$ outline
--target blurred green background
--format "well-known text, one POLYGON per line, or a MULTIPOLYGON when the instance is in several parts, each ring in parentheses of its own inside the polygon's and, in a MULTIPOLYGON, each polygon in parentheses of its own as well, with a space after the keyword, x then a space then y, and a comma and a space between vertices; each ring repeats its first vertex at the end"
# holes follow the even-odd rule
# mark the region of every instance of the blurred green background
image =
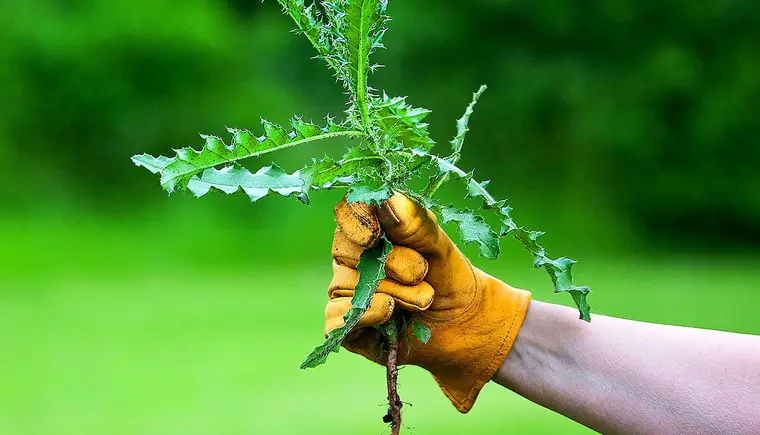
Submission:
MULTIPOLYGON (((151 174, 133 166, 128 157, 141 152, 166 155, 171 147, 202 145, 197 132, 225 135, 225 126, 259 129, 258 116, 284 123, 293 112, 315 119, 344 110, 342 91, 302 38, 287 32, 294 26, 273 1, 236 0, 136 1, 118 0, 33 0, 0 4, 0 183, 0 434, 383 434, 384 370, 343 351, 318 370, 298 371, 301 358, 321 340, 323 303, 330 274, 331 208, 341 193, 319 194, 310 209, 283 197, 251 205, 244 196, 167 197, 151 174)), ((579 259, 575 277, 595 290, 590 300, 596 312, 648 321, 760 334, 760 144, 760 3, 748 0, 665 2, 652 0, 444 1, 392 0, 386 50, 376 56, 386 67, 371 78, 374 86, 433 110, 431 132, 444 149, 471 92, 482 82, 490 86, 473 116, 462 166, 491 181, 495 194, 509 198, 519 223, 547 231, 544 241, 551 253, 579 259)), ((471 414, 459 416, 423 370, 405 367, 400 376, 409 434, 588 433, 587 429, 495 386, 488 386, 471 414)), ((496 262, 474 259, 479 266, 545 301, 568 304, 569 297, 552 295, 550 281, 513 240, 504 241, 504 256, 496 262)), ((344 143, 291 150, 250 163, 251 168, 276 160, 291 171, 322 152, 338 153, 344 143)))

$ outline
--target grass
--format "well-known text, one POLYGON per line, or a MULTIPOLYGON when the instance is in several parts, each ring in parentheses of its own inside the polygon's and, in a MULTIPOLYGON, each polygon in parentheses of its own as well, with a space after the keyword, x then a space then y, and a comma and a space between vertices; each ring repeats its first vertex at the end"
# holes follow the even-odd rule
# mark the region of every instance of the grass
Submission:
MULTIPOLYGON (((10 231, 1 256, 5 271, 0 277, 0 371, 0 433, 25 435, 154 434, 386 434, 382 420, 385 390, 383 369, 344 351, 332 357, 332 362, 316 370, 300 371, 297 364, 321 338, 322 309, 331 272, 327 255, 274 261, 261 257, 225 261, 225 245, 198 243, 194 249, 204 252, 208 267, 202 268, 177 260, 188 242, 162 252, 135 240, 135 228, 88 225, 32 231, 34 224, 6 224, 10 231)), ((709 257, 657 254, 585 258, 578 279, 597 290, 591 300, 597 312, 645 320, 759 334, 760 320, 753 309, 759 305, 757 255, 709 257)), ((424 370, 409 366, 400 375, 402 398, 413 405, 406 408, 405 420, 418 434, 589 433, 587 429, 494 385, 487 386, 473 411, 464 417, 456 412, 424 370)), ((490 272, 518 286, 532 289, 537 299, 565 303, 568 298, 550 295, 550 284, 542 273, 532 271, 524 261, 481 262, 490 272)))

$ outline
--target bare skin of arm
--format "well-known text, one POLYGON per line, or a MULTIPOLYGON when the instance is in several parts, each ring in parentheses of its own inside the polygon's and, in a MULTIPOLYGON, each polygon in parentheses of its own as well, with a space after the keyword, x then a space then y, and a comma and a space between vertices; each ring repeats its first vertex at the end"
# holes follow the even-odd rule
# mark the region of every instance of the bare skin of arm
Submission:
POLYGON ((575 309, 533 301, 512 350, 493 378, 498 383, 536 403, 560 413, 588 427, 607 434, 760 434, 760 336, 756 336, 646 323, 595 315, 591 323, 579 321, 575 309))

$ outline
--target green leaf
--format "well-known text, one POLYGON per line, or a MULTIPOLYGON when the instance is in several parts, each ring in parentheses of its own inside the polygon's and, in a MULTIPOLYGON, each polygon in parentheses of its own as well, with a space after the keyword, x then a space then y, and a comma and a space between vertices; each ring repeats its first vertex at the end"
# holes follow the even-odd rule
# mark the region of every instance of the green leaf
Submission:
POLYGON ((543 267, 549 275, 554 285, 555 293, 566 292, 570 294, 579 310, 580 318, 586 321, 590 321, 590 314, 591 308, 587 300, 587 296, 591 291, 588 287, 573 285, 571 267, 577 262, 568 258, 551 259, 546 253, 544 247, 537 243, 537 239, 544 233, 537 231, 529 231, 516 225, 510 215, 513 208, 506 206, 498 210, 502 224, 500 235, 504 236, 510 233, 525 246, 534 256, 534 267, 539 268, 543 267))
POLYGON ((233 136, 230 146, 218 137, 204 135, 205 145, 200 151, 190 148, 176 149, 176 157, 171 158, 162 156, 156 157, 144 154, 135 156, 131 160, 138 166, 143 166, 152 172, 160 174, 162 187, 169 192, 186 188, 192 178, 208 169, 237 162, 244 159, 307 143, 334 137, 363 137, 364 133, 349 129, 342 125, 335 124, 329 118, 326 127, 319 127, 311 123, 305 122, 300 118, 294 118, 291 122, 293 128, 289 133, 281 126, 262 119, 265 134, 257 137, 247 130, 229 129, 233 136))
POLYGON ((378 183, 371 180, 364 180, 351 184, 346 197, 346 201, 350 203, 357 202, 362 202, 368 204, 372 204, 373 203, 379 205, 384 201, 390 198, 393 194, 392 189, 386 184, 378 183))
POLYGON ((420 320, 416 318, 413 319, 412 327, 413 335, 423 343, 427 344, 430 339, 432 335, 430 328, 420 320))
POLYGON ((213 188, 228 194, 244 191, 252 201, 256 201, 272 193, 276 193, 285 196, 298 195, 302 190, 303 181, 297 172, 293 174, 288 174, 280 167, 276 165, 264 167, 254 173, 238 165, 233 165, 220 169, 207 169, 199 176, 194 176, 188 184, 188 188, 197 198, 206 194, 213 188))
POLYGON ((358 283, 355 288, 352 300, 352 306, 344 317, 344 326, 335 329, 329 333, 324 343, 317 347, 309 354, 301 365, 301 369, 317 367, 325 362, 331 352, 337 352, 344 339, 348 334, 358 323, 361 317, 369 306, 379 283, 385 276, 385 262, 393 247, 384 234, 375 247, 365 250, 361 255, 357 268, 360 274, 358 283))
POLYGON ((497 259, 500 253, 499 236, 495 231, 493 231, 483 217, 470 210, 459 210, 450 206, 432 207, 432 209, 440 214, 442 219, 443 224, 454 222, 456 225, 462 240, 466 244, 474 242, 479 245, 479 253, 484 257, 490 259, 497 259))
POLYGON ((131 158, 134 163, 138 166, 142 166, 144 167, 154 174, 159 173, 167 166, 175 160, 164 156, 160 156, 156 157, 146 154, 139 154, 141 155, 136 155, 131 158))
MULTIPOLYGON (((423 196, 428 198, 432 197, 440 185, 447 180, 449 175, 452 175, 465 183, 467 191, 467 197, 474 198, 480 198, 484 203, 486 208, 494 208, 502 205, 503 201, 497 201, 487 190, 488 181, 482 182, 476 181, 473 177, 473 173, 467 173, 455 165, 452 161, 430 154, 425 155, 436 165, 438 172, 431 180, 427 187, 423 190, 423 196)), ((417 153, 422 154, 418 149, 417 153)))
POLYGON ((453 152, 451 156, 446 159, 454 163, 458 161, 465 138, 466 134, 469 130, 468 124, 474 108, 480 97, 487 88, 487 85, 481 85, 479 89, 474 93, 471 101, 462 117, 457 120, 457 134, 451 142, 453 152))
POLYGON ((430 110, 422 108, 414 108, 408 104, 405 97, 397 97, 391 98, 387 94, 383 94, 382 98, 377 101, 373 106, 375 111, 375 116, 380 126, 395 142, 403 144, 406 148, 416 148, 420 147, 428 151, 432 148, 434 142, 430 137, 428 130, 428 124, 422 121, 432 112, 430 110))
POLYGON ((344 25, 338 28, 345 30, 346 61, 351 81, 351 86, 362 122, 367 129, 370 125, 367 80, 370 70, 369 56, 377 48, 382 47, 382 38, 385 31, 385 22, 389 19, 385 13, 387 6, 387 0, 347 0, 344 25))
MULTIPOLYGON (((325 24, 319 15, 317 6, 313 3, 306 6, 304 0, 278 0, 284 11, 287 14, 293 19, 297 26, 299 32, 305 36, 311 43, 318 53, 318 57, 322 59, 333 69, 336 74, 340 76, 343 69, 338 59, 335 58, 333 52, 333 36, 329 26, 325 24)), ((338 77, 342 79, 348 80, 348 77, 338 77)))
POLYGON ((574 261, 567 258, 552 259, 546 255, 545 249, 536 242, 542 232, 528 231, 516 225, 510 215, 511 209, 504 200, 496 200, 487 190, 488 182, 479 182, 473 178, 473 173, 467 173, 455 165, 452 161, 427 153, 423 150, 413 150, 416 155, 429 158, 438 172, 419 197, 426 206, 441 214, 444 222, 455 220, 466 221, 466 226, 458 221, 458 228, 464 242, 475 241, 480 245, 480 254, 488 258, 495 258, 493 254, 498 255, 498 245, 493 242, 493 230, 485 231, 487 224, 472 212, 451 212, 436 204, 431 198, 430 188, 436 180, 446 181, 444 175, 452 175, 466 185, 467 197, 481 200, 481 209, 494 212, 501 222, 499 237, 511 234, 527 248, 534 256, 534 267, 538 268, 543 267, 551 277, 556 293, 565 292, 570 294, 579 310, 581 320, 590 321, 590 306, 586 298, 590 291, 589 287, 573 285, 571 269, 574 261))
POLYGON ((349 187, 356 179, 356 175, 378 170, 383 161, 382 157, 373 154, 368 150, 358 147, 351 149, 337 161, 330 157, 325 157, 319 161, 315 160, 309 165, 300 170, 299 174, 304 181, 300 199, 308 205, 309 199, 308 195, 311 190, 329 189, 337 187, 349 187))
MULTIPOLYGON (((424 191, 426 196, 432 197, 435 193, 449 178, 452 173, 463 179, 468 175, 455 166, 460 157, 466 134, 469 130, 469 120, 473 112, 475 106, 483 92, 487 89, 487 85, 481 85, 478 91, 474 93, 471 101, 462 117, 457 120, 457 134, 451 142, 453 154, 444 159, 437 158, 439 167, 441 170, 438 175, 431 179, 424 191)), ((468 188, 472 195, 485 197, 490 196, 484 189, 480 189, 474 185, 472 189, 468 188)))

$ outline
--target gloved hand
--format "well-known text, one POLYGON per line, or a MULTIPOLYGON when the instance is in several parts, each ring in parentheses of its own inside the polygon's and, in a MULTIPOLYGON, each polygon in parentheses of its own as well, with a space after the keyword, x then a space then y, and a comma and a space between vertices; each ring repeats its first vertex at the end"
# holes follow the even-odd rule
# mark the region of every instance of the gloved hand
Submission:
POLYGON ((480 391, 504 361, 523 322, 530 300, 530 293, 510 286, 472 266, 440 227, 434 214, 401 194, 396 194, 379 207, 370 207, 361 203, 339 203, 335 209, 337 227, 333 244, 334 276, 329 288, 329 301, 326 308, 325 333, 343 325, 343 316, 347 313, 359 273, 355 269, 362 251, 374 245, 381 233, 381 225, 394 246, 386 264, 387 278, 381 281, 370 307, 343 344, 346 349, 384 365, 381 333, 371 326, 379 325, 389 320, 395 308, 412 311, 414 317, 428 326, 433 333, 427 345, 416 339, 400 340, 399 364, 413 364, 424 368, 432 374, 442 390, 460 412, 465 413, 471 409, 480 391))

